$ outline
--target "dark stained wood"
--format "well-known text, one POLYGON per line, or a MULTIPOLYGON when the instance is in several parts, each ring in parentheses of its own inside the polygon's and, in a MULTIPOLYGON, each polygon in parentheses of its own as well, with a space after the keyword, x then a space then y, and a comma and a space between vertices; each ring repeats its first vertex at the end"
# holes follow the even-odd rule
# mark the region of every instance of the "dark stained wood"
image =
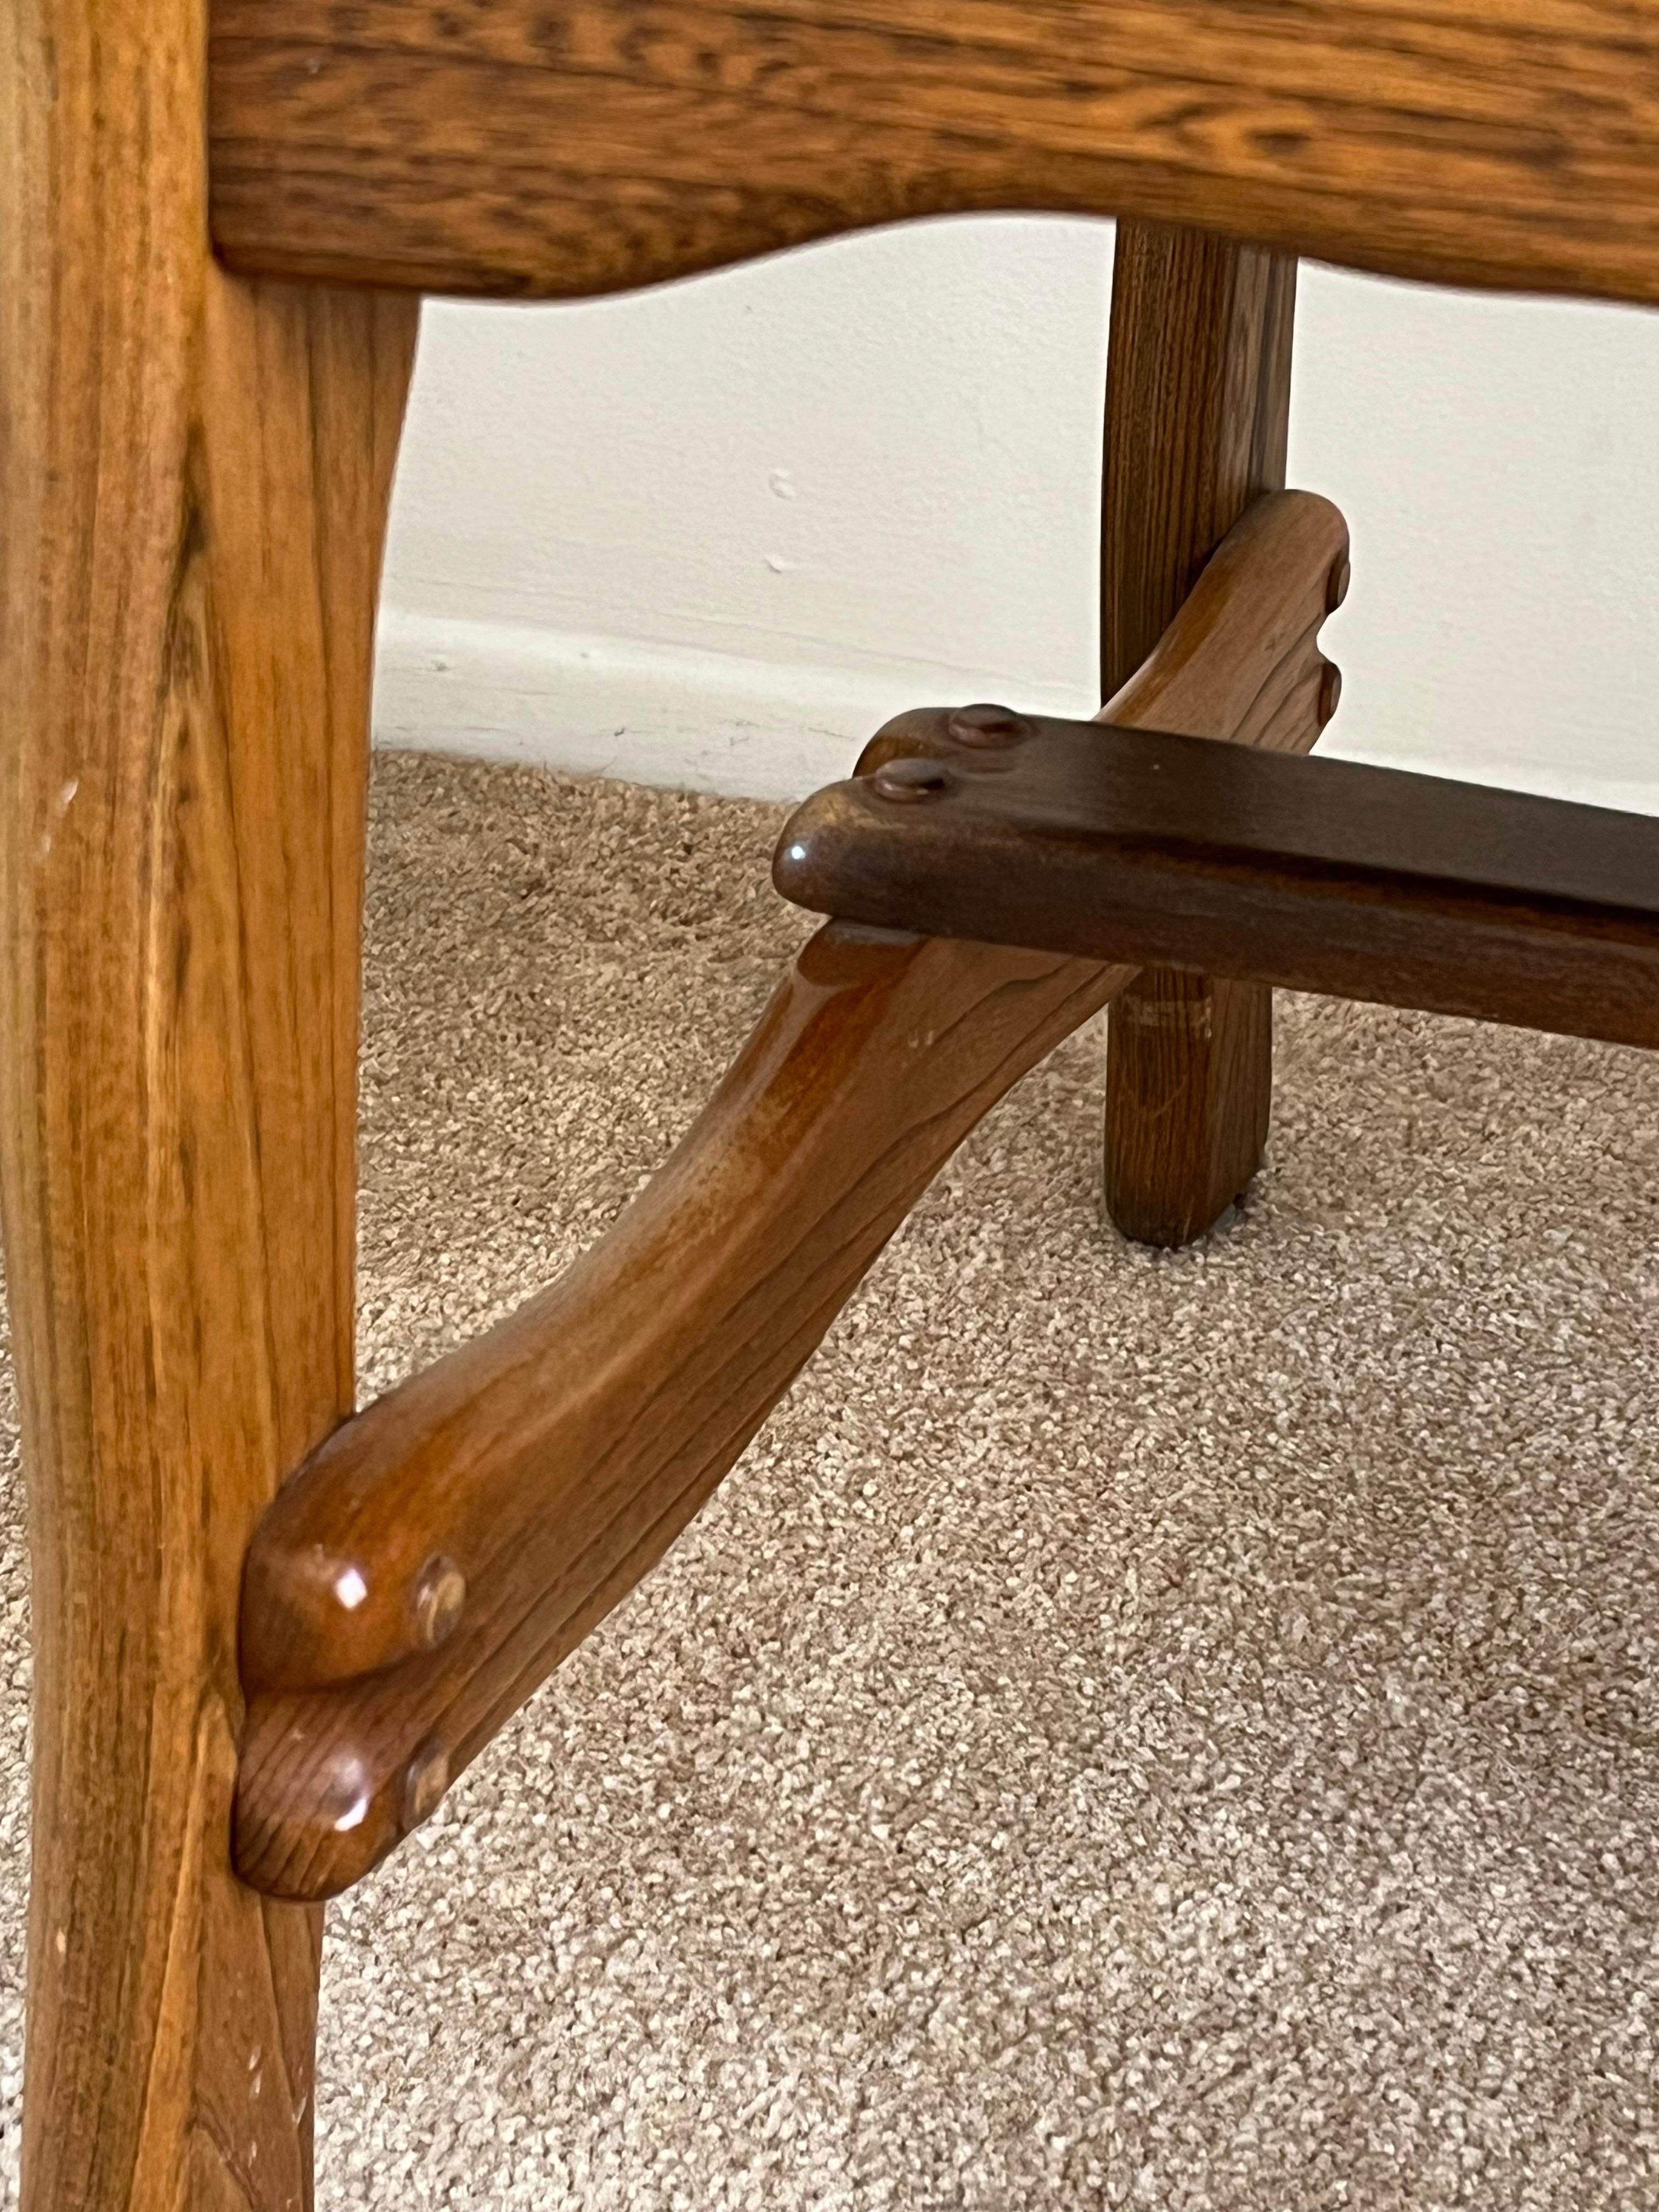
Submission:
POLYGON ((1337 761, 1278 757, 1188 737, 1033 719, 1026 738, 988 764, 953 743, 941 711, 925 754, 905 763, 927 793, 920 803, 895 804, 875 781, 854 781, 817 795, 787 825, 775 872, 781 890, 810 908, 866 922, 1097 957, 1208 968, 1303 989, 1634 1045, 1659 1046, 1659 820, 1337 761))
MULTIPOLYGON (((1216 546, 1254 500, 1285 485, 1296 283, 1295 260, 1189 231, 1126 223, 1118 228, 1110 337, 1103 499, 1102 623, 1103 693, 1109 702, 1153 647, 1216 546)), ((1104 1140, 1106 1208, 1124 1234, 1153 1246, 1176 1247, 1203 1233, 1240 1194, 1257 1170, 1267 1133, 1272 1087, 1272 995, 1259 984, 1151 969, 1141 974, 1111 1010, 1104 1140)), ((1307 743, 1324 720, 1315 700, 1307 743)))
POLYGON ((232 264, 253 270, 454 292, 555 296, 636 286, 873 223, 948 210, 1031 208, 1116 215, 1221 230, 1288 252, 1446 282, 1659 298, 1659 14, 1628 0, 215 0, 210 107, 214 237, 232 264))
MULTIPOLYGON (((327 1441, 278 1496, 250 1549, 241 1633, 252 1702, 238 1802, 236 1857, 246 1879, 276 1894, 319 1898, 343 1888, 386 1853, 547 1673, 649 1569, 733 1463, 911 1205, 963 1135, 1021 1073, 1125 984, 1129 969, 833 925, 805 951, 714 1099, 665 1168, 608 1235, 556 1285, 511 1318, 371 1407, 327 1441), (437 1559, 465 1585, 446 1639, 432 1649, 425 1605, 437 1559)), ((1346 541, 1340 518, 1326 501, 1289 495, 1261 507, 1223 550, 1124 702, 1147 719, 1169 712, 1251 743, 1295 742, 1323 672, 1316 641, 1326 572, 1346 541)), ((906 770, 902 726, 870 749, 866 770, 906 770)), ((990 764, 1003 754, 996 730, 972 727, 963 749, 990 764)))
POLYGON ((352 1174, 360 878, 373 592, 416 314, 411 301, 243 286, 214 267, 206 247, 203 21, 194 0, 15 0, 0 37, 0 675, 7 722, 0 766, 0 1178, 31 1515, 35 1731, 22 2203, 31 2212, 289 2212, 310 2200, 313 2041, 320 1916, 252 1896, 229 1869, 230 1814, 243 1710, 234 1655, 239 1587, 248 1536, 281 1477, 352 1407, 352 1174))

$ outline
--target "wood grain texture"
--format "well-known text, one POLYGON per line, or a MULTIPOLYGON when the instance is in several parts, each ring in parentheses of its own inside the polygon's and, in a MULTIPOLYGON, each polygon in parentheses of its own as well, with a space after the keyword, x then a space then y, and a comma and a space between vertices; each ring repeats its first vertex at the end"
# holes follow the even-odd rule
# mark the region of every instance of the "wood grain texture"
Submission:
MULTIPOLYGON (((1101 627, 1103 696, 1109 700, 1155 644, 1212 551, 1253 501, 1285 483, 1297 270, 1295 260, 1188 231, 1127 223, 1119 228, 1114 281, 1104 448, 1101 627)), ((1272 1088, 1272 996, 1259 984, 1147 969, 1112 1009, 1103 1144, 1106 1208, 1122 1233, 1152 1246, 1178 1247, 1208 1230, 1256 1173, 1267 1134, 1272 1088)))
POLYGON ((1339 761, 1288 757, 1184 736, 1033 718, 992 772, 951 745, 941 713, 927 756, 890 795, 881 780, 855 780, 817 794, 791 818, 779 870, 781 886, 802 905, 876 927, 908 927, 1100 958, 1165 961, 1346 997, 1649 1048, 1659 1047, 1659 820, 1339 761))
POLYGON ((215 0, 210 112, 214 236, 228 261, 243 269, 454 292, 559 296, 636 286, 870 224, 951 210, 1047 208, 1207 228, 1298 253, 1439 281, 1659 298, 1659 13, 1632 0, 215 0))
POLYGON ((246 1880, 276 1894, 319 1897, 345 1887, 388 1851, 542 1680, 654 1564, 731 1468, 942 1161, 1007 1086, 1127 981, 1127 970, 832 927, 804 952, 741 1058, 674 1158, 614 1229, 547 1293, 368 1410, 328 1442, 280 1498, 250 1558, 244 1648, 286 1677, 314 1670, 338 1677, 410 1648, 409 1595, 435 1551, 465 1575, 469 1601, 448 1642, 343 1689, 254 1695, 238 1797, 236 1863, 246 1880))
MULTIPOLYGON (((661 1173, 602 1242, 546 1294, 361 1414, 321 1446, 265 1516, 250 1553, 243 1620, 244 1672, 253 1695, 238 1802, 237 1862, 247 1880, 275 1893, 319 1897, 344 1887, 387 1852, 529 1692, 657 1560, 735 1461, 921 1190, 971 1127, 1020 1074, 1125 984, 1128 969, 831 926, 805 951, 714 1101, 661 1173), (426 1650, 420 1593, 436 1559, 447 1562, 467 1589, 446 1642, 426 1650)), ((1122 702, 1150 718, 1166 712, 1252 743, 1294 742, 1322 667, 1316 642, 1325 572, 1346 533, 1328 502, 1289 495, 1250 519, 1122 702)), ((872 745, 860 767, 872 775, 910 748, 905 722, 872 745)))
POLYGON ((1265 493, 1285 488, 1297 273, 1295 260, 1186 230, 1127 223, 1120 226, 1114 270, 1103 483, 1102 693, 1109 701, 1140 667, 1186 600, 1205 564, 1247 508, 1265 493))
POLYGON ((249 1532, 280 1477, 350 1408, 354 1077, 369 639, 380 533, 414 325, 412 304, 232 283, 209 258, 201 127, 205 27, 191 0, 15 0, 0 37, 0 678, 9 719, 0 825, 0 1177, 31 1510, 36 1727, 22 2199, 29 2212, 286 2212, 310 2198, 311 2074, 319 1917, 255 1897, 233 1879, 228 1833, 243 1708, 235 1663, 236 1599, 249 1532))

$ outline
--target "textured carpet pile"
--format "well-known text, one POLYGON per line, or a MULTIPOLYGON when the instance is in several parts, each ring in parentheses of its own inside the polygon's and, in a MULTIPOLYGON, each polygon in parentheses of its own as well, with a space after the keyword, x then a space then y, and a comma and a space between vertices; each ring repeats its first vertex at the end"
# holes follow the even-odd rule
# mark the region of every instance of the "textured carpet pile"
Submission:
MULTIPOLYGON (((1104 1033, 1087 1030, 1023 1085, 953 1161, 778 1414, 684 1540, 459 1784, 433 1824, 331 1917, 321 2044, 319 2207, 807 2212, 1142 2207, 1203 2212, 1659 2208, 1659 1060, 1456 1024, 1285 1000, 1270 1166, 1220 1234, 1176 1256, 1132 1251, 1101 1224, 1097 1171, 1104 1033)), ((756 1017, 804 926, 766 885, 774 810, 396 756, 376 769, 364 1050, 362 1358, 367 1395, 509 1307, 597 1235, 673 1143, 756 1017)), ((16 2108, 26 1857, 27 1594, 14 1472, 3 1533, 1 2093, 16 2108)))

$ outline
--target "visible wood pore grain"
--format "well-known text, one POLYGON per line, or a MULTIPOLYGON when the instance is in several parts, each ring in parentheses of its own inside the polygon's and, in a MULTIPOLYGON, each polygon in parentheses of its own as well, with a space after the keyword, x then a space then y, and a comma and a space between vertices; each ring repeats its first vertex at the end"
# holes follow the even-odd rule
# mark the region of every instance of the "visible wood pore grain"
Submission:
MULTIPOLYGON (((1213 550, 1253 501, 1285 483, 1296 277, 1294 260, 1192 232, 1127 223, 1119 228, 1113 296, 1103 508, 1102 625, 1103 692, 1109 700, 1151 650, 1213 550)), ((1147 969, 1113 1009, 1109 1051, 1103 1186, 1108 1210, 1124 1234, 1152 1245, 1181 1245, 1209 1228, 1255 1175, 1267 1137, 1272 1087, 1271 999, 1260 985, 1147 969)), ((1303 742, 1312 743, 1321 723, 1310 718, 1303 742)))
POLYGON ((257 1898, 234 1880, 228 1844, 242 1706, 235 1657, 238 1589, 250 1531, 281 1476, 350 1410, 358 916, 373 595, 416 313, 412 302, 240 285, 210 260, 202 129, 205 26, 194 0, 15 0, 0 35, 0 683, 9 722, 0 778, 0 1182, 31 1512, 35 1738, 22 2193, 27 2212, 288 2212, 309 2201, 313 2044, 319 1917, 257 1898))
POLYGON ((1278 250, 1439 281, 1659 298, 1659 15, 1629 0, 215 0, 211 104, 214 236, 232 264, 247 270, 443 291, 556 296, 638 286, 870 224, 963 210, 1043 209, 1193 226, 1261 240, 1278 250))

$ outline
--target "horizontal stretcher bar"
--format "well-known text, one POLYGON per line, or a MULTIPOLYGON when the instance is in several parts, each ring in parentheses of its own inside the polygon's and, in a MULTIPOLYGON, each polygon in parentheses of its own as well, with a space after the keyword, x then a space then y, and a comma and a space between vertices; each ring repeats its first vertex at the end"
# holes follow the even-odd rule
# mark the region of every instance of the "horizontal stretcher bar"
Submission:
MULTIPOLYGON (((339 1893, 396 1847, 534 1688, 654 1565, 735 1462, 893 1232, 955 1146, 1028 1068, 1133 981, 1131 967, 831 923, 803 950, 716 1094, 657 1176, 584 1257, 515 1313, 401 1384, 337 1429, 282 1486, 249 1547, 240 1626, 240 1670, 248 1701, 237 1786, 234 1850, 242 1880, 270 1894, 312 1900, 339 1893)), ((1305 751, 1322 726, 1331 681, 1317 637, 1347 562, 1347 529, 1334 507, 1309 494, 1264 497, 1230 533, 1157 647, 1112 702, 1115 713, 1138 727, 1164 719, 1239 745, 1305 751)), ((965 751, 1003 748, 1006 718, 957 717, 965 751)), ((902 730, 867 757, 877 769, 907 744, 902 730)))
POLYGON ((870 749, 865 774, 810 799, 785 829, 773 872, 783 895, 814 911, 893 929, 1252 979, 1293 988, 1635 1045, 1659 1046, 1659 820, 1340 761, 1247 750, 1196 738, 981 710, 905 715, 870 749))

